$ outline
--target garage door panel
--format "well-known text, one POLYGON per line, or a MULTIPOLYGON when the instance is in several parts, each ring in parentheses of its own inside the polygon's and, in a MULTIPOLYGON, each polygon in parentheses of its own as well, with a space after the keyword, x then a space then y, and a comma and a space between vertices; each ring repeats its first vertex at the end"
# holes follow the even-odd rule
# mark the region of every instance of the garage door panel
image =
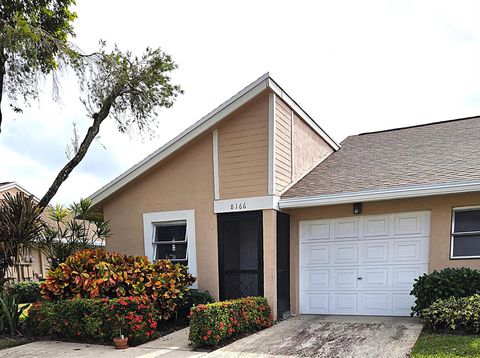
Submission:
POLYGON ((363 244, 363 262, 368 263, 386 263, 388 260, 388 251, 389 243, 385 241, 386 242, 369 242, 363 244))
POLYGON ((304 265, 309 266, 322 265, 329 264, 330 260, 330 252, 331 246, 324 244, 317 244, 313 245, 301 245, 301 254, 305 259, 304 265))
POLYGON ((401 266, 392 268, 392 286, 395 288, 411 288, 415 278, 419 277, 423 272, 427 271, 427 265, 420 265, 418 266, 401 266))
POLYGON ((346 264, 344 263, 352 264, 358 262, 358 244, 353 243, 351 244, 337 244, 333 245, 333 249, 332 262, 334 264, 346 264))
POLYGON ((363 308, 361 311, 364 312, 370 312, 370 314, 374 314, 383 315, 388 313, 389 309, 388 310, 389 300, 389 294, 384 294, 368 293, 363 295, 361 299, 363 308))
POLYGON ((330 309, 329 305, 330 295, 329 293, 313 293, 305 295, 305 305, 306 309, 305 313, 315 314, 319 312, 328 312, 330 309))
POLYGON ((388 287, 388 281, 389 271, 387 267, 382 268, 365 268, 361 271, 364 273, 359 275, 362 276, 361 287, 365 289, 379 289, 388 287))
POLYGON ((317 220, 308 224, 308 234, 309 232, 308 239, 309 241, 324 240, 330 239, 330 221, 328 220, 317 220))
POLYGON ((333 303, 331 307, 332 311, 338 314, 351 314, 357 312, 358 300, 358 293, 334 293, 332 296, 333 303))
POLYGON ((363 226, 364 230, 363 237, 389 236, 389 215, 383 215, 381 216, 377 216, 365 217, 363 226))
POLYGON ((420 261, 421 257, 421 244, 420 239, 416 239, 412 240, 402 241, 397 241, 393 243, 393 262, 416 262, 420 261))
POLYGON ((330 269, 306 269, 303 276, 304 282, 304 290, 316 290, 327 289, 331 286, 330 283, 330 269))
POLYGON ((415 277, 416 278, 428 270, 428 251, 430 216, 429 212, 406 213, 366 216, 358 216, 347 218, 300 222, 300 312, 315 314, 348 314, 408 316, 415 299, 410 294, 415 277), (314 239, 307 237, 313 235, 314 239))
POLYGON ((414 298, 414 297, 404 293, 397 293, 399 294, 394 294, 392 295, 393 311, 398 313, 399 314, 407 316, 410 315, 411 309, 411 308, 414 304, 415 299, 414 298))
POLYGON ((336 219, 333 221, 334 227, 334 239, 339 239, 354 238, 358 237, 359 229, 359 222, 358 218, 344 218, 342 219, 336 219))
POLYGON ((334 287, 341 289, 352 289, 358 287, 358 269, 353 268, 351 269, 334 269, 334 287))

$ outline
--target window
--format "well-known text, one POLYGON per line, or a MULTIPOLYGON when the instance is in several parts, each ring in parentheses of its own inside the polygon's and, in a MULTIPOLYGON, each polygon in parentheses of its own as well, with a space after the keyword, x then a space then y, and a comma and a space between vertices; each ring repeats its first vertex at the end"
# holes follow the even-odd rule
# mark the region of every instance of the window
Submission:
POLYGON ((181 221, 177 222, 165 222, 157 224, 154 224, 155 228, 154 247, 154 260, 164 259, 168 259, 173 262, 177 262, 188 265, 188 258, 187 247, 188 243, 186 230, 187 226, 186 221, 181 221))
POLYGON ((451 255, 451 258, 480 258, 480 207, 474 208, 464 208, 454 209, 453 213, 452 222, 451 255))
MULTIPOLYGON (((151 260, 168 259, 176 263, 181 263, 188 266, 189 272, 196 277, 196 259, 195 236, 195 215, 194 210, 179 210, 177 211, 170 211, 143 213, 144 235, 144 245, 145 255, 151 260)), ((196 283, 192 286, 196 289, 196 283)))

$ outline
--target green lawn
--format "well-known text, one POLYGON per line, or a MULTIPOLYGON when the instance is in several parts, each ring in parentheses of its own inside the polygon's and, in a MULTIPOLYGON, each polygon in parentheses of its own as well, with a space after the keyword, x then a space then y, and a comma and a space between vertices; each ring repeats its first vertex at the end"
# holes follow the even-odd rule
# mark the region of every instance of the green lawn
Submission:
POLYGON ((422 333, 415 345, 410 356, 413 358, 425 358, 429 357, 442 358, 447 358, 480 357, 480 336, 476 335, 455 335, 428 333, 422 333))
POLYGON ((26 339, 14 339, 0 336, 0 350, 13 347, 24 344, 29 343, 30 341, 26 339))

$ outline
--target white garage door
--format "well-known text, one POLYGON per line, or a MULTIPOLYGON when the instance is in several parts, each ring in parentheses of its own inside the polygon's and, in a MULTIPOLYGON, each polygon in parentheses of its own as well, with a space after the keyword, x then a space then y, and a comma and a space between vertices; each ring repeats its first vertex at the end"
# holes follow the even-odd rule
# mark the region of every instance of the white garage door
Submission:
POLYGON ((300 312, 306 314, 343 314, 408 316, 415 299, 409 295, 414 279, 428 270, 428 253, 430 229, 430 211, 383 215, 350 217, 346 218, 306 221, 300 222, 300 312))

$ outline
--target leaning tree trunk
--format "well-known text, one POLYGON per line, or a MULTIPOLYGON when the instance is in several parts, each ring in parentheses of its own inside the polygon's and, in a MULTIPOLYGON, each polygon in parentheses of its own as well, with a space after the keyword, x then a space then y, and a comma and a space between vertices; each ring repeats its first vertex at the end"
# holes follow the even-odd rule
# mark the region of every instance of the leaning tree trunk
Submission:
POLYGON ((1 134, 2 119, 3 117, 1 105, 2 103, 3 90, 4 84, 4 78, 6 73, 5 62, 5 56, 3 52, 3 49, 0 49, 0 132, 1 134))
POLYGON ((41 210, 45 209, 51 200, 55 195, 64 181, 66 180, 75 167, 79 164, 86 154, 92 142, 99 133, 101 123, 103 122, 108 115, 111 107, 119 93, 117 92, 113 92, 104 100, 101 108, 98 113, 93 114, 93 124, 89 128, 86 135, 74 157, 62 168, 46 193, 39 202, 38 206, 41 210))

